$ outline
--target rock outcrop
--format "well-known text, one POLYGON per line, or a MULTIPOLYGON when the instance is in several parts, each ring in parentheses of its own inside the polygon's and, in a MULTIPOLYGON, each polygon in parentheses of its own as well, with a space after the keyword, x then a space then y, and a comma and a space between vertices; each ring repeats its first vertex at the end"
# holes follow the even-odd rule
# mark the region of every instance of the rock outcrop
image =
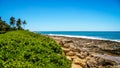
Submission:
POLYGON ((88 39, 78 38, 61 37, 57 36, 49 36, 52 38, 56 40, 56 42, 62 46, 62 50, 63 50, 67 58, 71 61, 72 61, 72 63, 71 68, 120 68, 120 43, 111 41, 95 40, 88 39))

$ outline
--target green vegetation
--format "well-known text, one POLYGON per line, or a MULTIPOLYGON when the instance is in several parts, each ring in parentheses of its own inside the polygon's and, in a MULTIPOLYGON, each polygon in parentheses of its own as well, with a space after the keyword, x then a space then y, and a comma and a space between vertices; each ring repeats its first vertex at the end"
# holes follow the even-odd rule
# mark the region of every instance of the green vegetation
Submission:
POLYGON ((67 60, 61 49, 61 47, 52 39, 48 37, 42 36, 43 35, 32 33, 34 32, 25 31, 22 26, 23 25, 25 29, 25 25, 27 24, 25 20, 23 22, 20 18, 16 21, 14 17, 11 17, 10 20, 9 24, 2 20, 0 16, 0 68, 31 68, 70 68, 71 62, 67 60))
POLYGON ((19 30, 23 30, 22 24, 25 28, 26 23, 27 24, 25 20, 23 22, 20 18, 16 21, 14 17, 11 17, 10 20, 9 25, 8 22, 7 24, 5 20, 4 22, 0 16, 0 34, 3 33, 8 32, 6 31, 19 30))
POLYGON ((1 18, 0 16, 0 33, 11 30, 10 24, 9 26, 5 21, 4 22, 1 18))
POLYGON ((71 62, 67 60, 60 47, 61 46, 58 46, 54 40, 48 37, 43 36, 38 34, 35 34, 35 33, 22 30, 19 30, 15 31, 11 31, 4 34, 0 34, 0 68, 70 68, 71 62))

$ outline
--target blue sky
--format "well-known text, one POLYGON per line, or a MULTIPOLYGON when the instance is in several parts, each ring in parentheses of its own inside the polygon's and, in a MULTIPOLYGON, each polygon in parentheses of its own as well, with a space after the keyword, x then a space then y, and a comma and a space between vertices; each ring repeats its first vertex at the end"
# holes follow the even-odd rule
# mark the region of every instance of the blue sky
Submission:
POLYGON ((32 31, 120 31, 120 0, 0 0, 0 15, 2 18, 2 19, 7 21, 8 23, 10 17, 13 16, 17 19, 20 18, 27 21, 27 25, 26 28, 32 31))

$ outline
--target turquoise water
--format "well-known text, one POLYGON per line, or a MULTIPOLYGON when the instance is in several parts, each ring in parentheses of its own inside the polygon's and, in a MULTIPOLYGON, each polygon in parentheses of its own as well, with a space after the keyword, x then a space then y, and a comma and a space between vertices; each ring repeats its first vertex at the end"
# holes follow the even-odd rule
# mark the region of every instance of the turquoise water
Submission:
POLYGON ((52 35, 65 36, 78 37, 89 38, 93 38, 96 39, 94 38, 98 39, 102 39, 113 40, 120 41, 120 31, 37 31, 37 33, 46 34, 52 35))

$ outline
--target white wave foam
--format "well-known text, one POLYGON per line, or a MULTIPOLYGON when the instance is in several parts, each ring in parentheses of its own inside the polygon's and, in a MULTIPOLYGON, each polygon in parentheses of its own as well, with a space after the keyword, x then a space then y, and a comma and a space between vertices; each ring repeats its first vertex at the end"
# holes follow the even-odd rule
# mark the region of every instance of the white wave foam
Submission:
POLYGON ((91 39, 102 40, 106 40, 113 41, 120 42, 120 40, 115 40, 102 38, 98 37, 86 36, 81 36, 69 35, 57 34, 49 34, 47 35, 56 36, 61 36, 68 37, 81 38, 91 39))

